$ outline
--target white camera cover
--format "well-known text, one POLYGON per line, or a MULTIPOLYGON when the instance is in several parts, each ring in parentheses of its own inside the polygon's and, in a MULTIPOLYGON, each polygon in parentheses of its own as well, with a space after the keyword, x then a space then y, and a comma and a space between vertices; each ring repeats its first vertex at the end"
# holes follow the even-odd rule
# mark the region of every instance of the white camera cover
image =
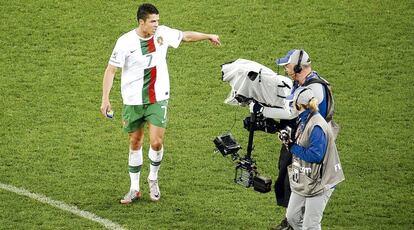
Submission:
POLYGON ((227 104, 236 105, 240 104, 235 98, 240 95, 246 98, 255 100, 267 106, 274 107, 286 108, 286 96, 290 95, 292 86, 292 81, 288 78, 274 72, 269 68, 256 62, 244 59, 237 59, 236 61, 222 65, 222 80, 228 82, 231 87, 231 91, 225 102, 227 104))

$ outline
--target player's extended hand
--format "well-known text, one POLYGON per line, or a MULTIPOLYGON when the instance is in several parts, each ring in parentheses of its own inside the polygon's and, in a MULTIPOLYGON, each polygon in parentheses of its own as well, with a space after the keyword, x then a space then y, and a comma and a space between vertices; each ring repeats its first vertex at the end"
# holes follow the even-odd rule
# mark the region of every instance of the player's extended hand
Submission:
POLYGON ((212 34, 210 35, 209 36, 209 40, 212 44, 216 46, 220 46, 221 44, 220 40, 218 35, 212 34))

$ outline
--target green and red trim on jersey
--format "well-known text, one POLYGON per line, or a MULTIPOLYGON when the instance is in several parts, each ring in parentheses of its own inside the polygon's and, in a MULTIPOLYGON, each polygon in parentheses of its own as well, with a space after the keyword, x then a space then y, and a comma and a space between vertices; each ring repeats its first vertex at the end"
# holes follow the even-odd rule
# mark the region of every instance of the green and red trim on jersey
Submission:
MULTIPOLYGON (((142 94, 142 98, 143 104, 153 104, 157 101, 156 99, 155 88, 155 84, 157 76, 157 70, 155 65, 154 67, 148 68, 144 70, 144 78, 142 94)), ((140 44, 142 53, 142 55, 145 55, 156 51, 155 45, 154 42, 154 36, 147 40, 140 40, 140 44)))

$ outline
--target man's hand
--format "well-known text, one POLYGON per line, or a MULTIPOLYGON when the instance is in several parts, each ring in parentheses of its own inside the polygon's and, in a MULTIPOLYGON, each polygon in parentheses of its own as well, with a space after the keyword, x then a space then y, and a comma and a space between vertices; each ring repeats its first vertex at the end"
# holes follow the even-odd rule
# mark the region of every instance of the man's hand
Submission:
POLYGON ((263 107, 260 103, 256 102, 251 102, 249 105, 250 112, 255 114, 259 114, 262 113, 264 108, 263 107))
POLYGON ((212 44, 216 46, 220 46, 221 44, 220 40, 218 35, 212 34, 209 35, 209 40, 212 44))
POLYGON ((111 105, 109 101, 110 100, 102 100, 102 104, 101 105, 100 110, 103 116, 107 117, 107 112, 112 111, 111 105))

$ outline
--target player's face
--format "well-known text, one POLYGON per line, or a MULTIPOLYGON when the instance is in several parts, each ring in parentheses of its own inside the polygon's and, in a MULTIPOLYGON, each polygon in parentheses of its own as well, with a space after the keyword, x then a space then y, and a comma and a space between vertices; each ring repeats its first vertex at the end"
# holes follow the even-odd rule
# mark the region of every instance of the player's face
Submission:
POLYGON ((159 23, 159 15, 157 14, 149 14, 145 21, 141 19, 139 21, 140 26, 142 30, 147 36, 153 36, 158 27, 159 23))

